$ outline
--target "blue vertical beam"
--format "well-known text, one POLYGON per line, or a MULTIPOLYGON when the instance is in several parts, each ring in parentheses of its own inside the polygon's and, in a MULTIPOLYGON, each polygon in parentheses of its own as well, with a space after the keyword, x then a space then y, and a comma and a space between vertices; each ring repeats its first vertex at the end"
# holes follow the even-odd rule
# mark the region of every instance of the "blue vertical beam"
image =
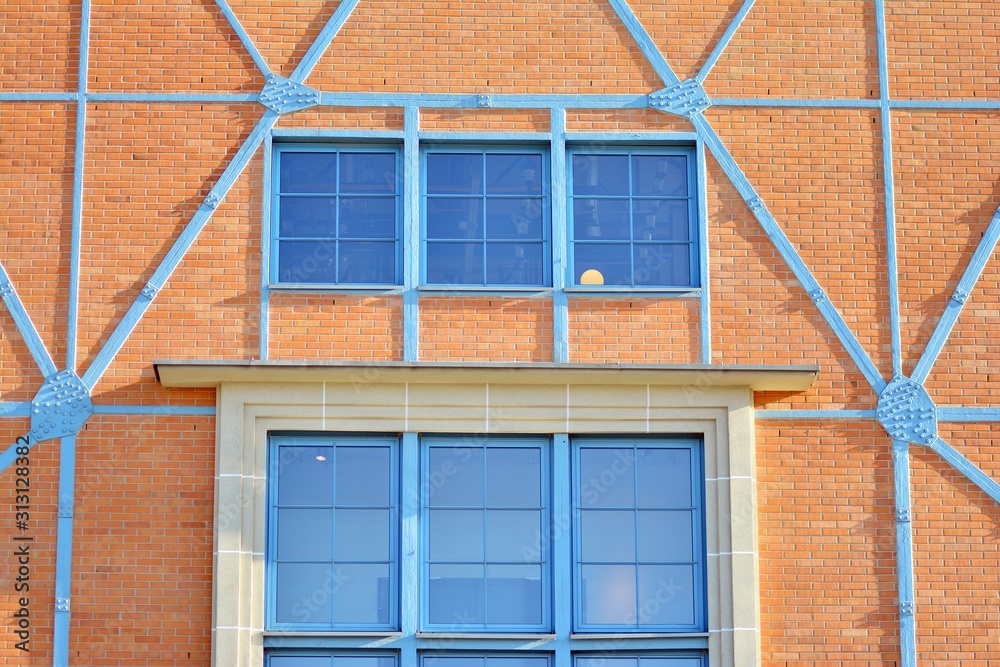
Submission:
POLYGON ((419 109, 415 107, 406 107, 404 111, 403 188, 403 215, 402 230, 404 247, 403 258, 403 361, 414 362, 419 360, 419 309, 420 245, 420 191, 419 168, 420 163, 419 146, 419 109))
POLYGON ((948 339, 950 333, 1000 237, 1000 208, 994 215, 971 260, 946 306, 944 312, 915 368, 911 378, 918 383, 924 383, 932 367, 948 339))
POLYGON ((941 438, 937 438, 927 446, 939 455, 998 503, 1000 503, 1000 485, 994 480, 950 445, 941 438))
POLYGON ((1 262, 0 263, 0 296, 3 300, 20 334, 27 346, 43 376, 47 377, 58 372, 56 367, 49 353, 39 335, 1 262))
POLYGON ((697 114, 691 119, 700 136, 743 198, 782 257, 815 304, 854 362, 876 392, 881 392, 887 385, 868 355, 800 257, 798 253, 760 198, 717 134, 702 114, 697 114))
POLYGON ((53 638, 53 667, 69 667, 70 615, 70 600, 72 576, 72 551, 76 446, 76 435, 63 437, 60 446, 58 496, 58 506, 55 583, 55 608, 53 638))
POLYGON ((253 41, 245 30, 226 0, 216 0, 216 4, 239 39, 243 46, 251 57, 263 75, 267 77, 272 73, 265 60, 256 47, 253 41))
POLYGON ((914 581, 912 541, 909 448, 908 442, 894 441, 893 446, 894 491, 895 503, 896 545, 901 654, 901 667, 916 667, 916 634, 914 610, 914 581))
POLYGON ((273 189, 272 185, 273 167, 273 142, 272 137, 269 132, 264 138, 263 161, 261 259, 261 287, 259 313, 259 330, 258 353, 260 360, 265 361, 269 358, 269 327, 270 323, 269 308, 271 268, 271 247, 272 243, 271 218, 273 189))
MULTIPOLYGON (((697 224, 699 260, 699 281, 701 289, 699 326, 700 346, 700 363, 709 365, 712 361, 712 343, 710 274, 708 240, 708 220, 707 211, 702 198, 699 202, 697 224)), ((696 143, 697 157, 697 167, 698 193, 707 193, 707 174, 704 142, 700 140, 696 143)))
MULTIPOLYGON (((571 584, 573 577, 571 529, 573 518, 573 506, 571 490, 572 469, 569 436, 565 434, 554 434, 553 439, 552 466, 553 503, 550 533, 541 540, 542 546, 550 544, 550 556, 553 569, 553 599, 554 628, 558 647, 566 646, 572 631, 573 605, 571 584)), ((571 657, 567 650, 556 650, 554 667, 571 667, 571 657)))
POLYGON ((695 78, 699 83, 703 83, 710 73, 712 69, 727 47, 745 18, 753 7, 755 0, 745 0, 745 1, 703 65, 701 69, 695 78))
POLYGON ((400 466, 401 485, 404 490, 401 512, 400 573, 400 627, 403 640, 400 644, 400 667, 417 667, 417 658, 415 637, 417 632, 420 606, 418 594, 422 558, 419 551, 419 520, 424 486, 420 483, 419 438, 415 432, 404 432, 401 439, 400 466))
POLYGON ((82 0, 78 73, 78 91, 75 135, 74 168, 72 203, 67 332, 66 368, 76 372, 77 356, 80 273, 83 187, 85 155, 87 93, 89 66, 89 44, 91 5, 90 0, 82 0))
POLYGON ((898 266, 896 236, 893 160, 891 133, 892 125, 888 76, 885 13, 884 0, 876 0, 876 14, 878 67, 880 87, 880 103, 886 226, 887 271, 889 298, 891 341, 893 376, 902 375, 902 363, 899 307, 898 266))
POLYGON ((569 252, 568 243, 566 133, 566 113, 564 109, 550 109, 551 152, 550 156, 552 265, 553 351, 553 360, 557 363, 569 363, 569 343, 568 300, 566 290, 569 252))

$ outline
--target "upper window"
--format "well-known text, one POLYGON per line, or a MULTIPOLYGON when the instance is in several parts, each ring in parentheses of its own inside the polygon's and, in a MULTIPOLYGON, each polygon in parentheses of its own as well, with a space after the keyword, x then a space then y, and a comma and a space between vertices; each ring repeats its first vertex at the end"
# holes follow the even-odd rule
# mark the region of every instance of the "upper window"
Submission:
POLYGON ((570 152, 569 206, 573 284, 618 286, 643 288, 697 287, 698 279, 694 153, 688 149, 637 149, 631 150, 576 150, 570 152))
POLYGON ((549 213, 547 178, 547 160, 541 150, 460 149, 450 148, 426 150, 423 155, 423 283, 435 286, 543 286, 550 284, 549 213))
POLYGON ((394 285, 400 283, 400 213, 401 207, 398 151, 391 149, 319 148, 296 146, 281 146, 276 150, 272 250, 273 257, 272 282, 295 285, 394 285))

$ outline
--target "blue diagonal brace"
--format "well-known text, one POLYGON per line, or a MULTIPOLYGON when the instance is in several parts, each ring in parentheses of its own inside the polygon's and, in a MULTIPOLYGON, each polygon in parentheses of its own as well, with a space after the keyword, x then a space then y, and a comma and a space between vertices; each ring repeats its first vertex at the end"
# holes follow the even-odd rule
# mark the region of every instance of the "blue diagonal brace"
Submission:
POLYGON ((738 29, 756 1, 754 0, 746 0, 733 19, 725 32, 721 37, 699 72, 695 78, 698 82, 703 83, 720 57, 735 35, 738 29))
POLYGON ((622 0, 607 0, 614 10, 630 35, 639 47, 641 51, 663 82, 669 86, 677 84, 679 80, 647 32, 626 2, 622 0))
POLYGON ((885 389, 886 383, 864 349, 800 257, 797 251, 766 207, 709 122, 701 115, 694 115, 691 120, 698 133, 745 201, 780 254, 799 281, 859 369, 877 393, 885 389))
POLYGON ((1000 209, 998 209, 988 227, 946 307, 932 335, 911 376, 914 381, 921 383, 925 381, 945 344, 969 296, 984 268, 1000 237, 1000 209))
POLYGON ((332 41, 349 17, 360 0, 341 0, 341 2, 310 48, 294 71, 290 78, 293 82, 302 83, 308 77, 332 41))
POLYGON ((937 438, 927 446, 939 455, 956 469, 964 475, 984 492, 1000 504, 1000 485, 954 448, 942 439, 937 438))
POLYGON ((45 377, 56 373, 57 369, 49 353, 39 335, 1 262, 0 263, 0 297, 4 302, 37 365, 45 377))
POLYGON ((255 63, 262 74, 266 77, 271 74, 271 70, 249 35, 245 30, 226 0, 216 0, 216 4, 239 39, 241 43, 255 63))

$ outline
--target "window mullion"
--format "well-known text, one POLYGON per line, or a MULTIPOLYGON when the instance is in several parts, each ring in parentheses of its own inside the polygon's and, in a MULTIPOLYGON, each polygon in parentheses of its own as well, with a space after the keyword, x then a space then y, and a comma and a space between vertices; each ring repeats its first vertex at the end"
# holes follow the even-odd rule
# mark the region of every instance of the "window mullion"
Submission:
MULTIPOLYGON (((404 637, 414 636, 419 626, 419 603, 420 573, 422 556, 419 541, 419 517, 421 509, 421 491, 419 463, 419 446, 417 434, 412 432, 403 433, 400 450, 401 500, 401 529, 399 558, 400 566, 400 627, 404 637)), ((410 667, 416 664, 415 646, 412 655, 403 655, 401 663, 403 667, 410 667)))

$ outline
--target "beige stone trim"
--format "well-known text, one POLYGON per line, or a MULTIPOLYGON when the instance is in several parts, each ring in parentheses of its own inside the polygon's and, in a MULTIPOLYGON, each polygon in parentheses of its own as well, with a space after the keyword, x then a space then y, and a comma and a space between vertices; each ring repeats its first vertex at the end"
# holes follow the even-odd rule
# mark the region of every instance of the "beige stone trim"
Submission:
POLYGON ((503 381, 495 383, 483 368, 468 374, 452 368, 447 382, 439 374, 429 379, 416 372, 374 374, 362 382, 351 381, 351 372, 335 374, 340 381, 302 382, 220 382, 217 403, 217 451, 213 663, 217 667, 263 667, 264 588, 267 444, 268 432, 287 430, 361 432, 506 433, 663 433, 700 433, 705 449, 709 649, 712 666, 746 667, 760 664, 758 561, 752 392, 749 387, 707 383, 694 387, 675 384, 670 374, 613 372, 616 381, 596 382, 590 374, 564 376, 583 381, 556 383, 547 374, 540 383, 533 374, 519 376, 525 384, 512 383, 504 371, 497 371, 503 381))

